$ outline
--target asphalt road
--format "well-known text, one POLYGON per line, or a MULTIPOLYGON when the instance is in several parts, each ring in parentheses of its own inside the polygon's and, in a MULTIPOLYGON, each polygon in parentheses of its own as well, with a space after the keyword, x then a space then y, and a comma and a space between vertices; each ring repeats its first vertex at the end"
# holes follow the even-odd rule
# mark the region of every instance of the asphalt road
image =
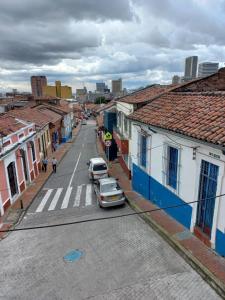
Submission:
MULTIPOLYGON (((14 232, 0 242, 0 299, 36 299, 40 300, 57 299, 101 299, 183 299, 220 299, 217 295, 187 263, 138 216, 125 217, 56 227, 14 232), (75 261, 68 261, 68 259, 76 258, 77 254, 82 254, 75 261)), ((118 215, 132 211, 128 206, 110 209, 102 209, 98 207, 92 186, 89 182, 86 163, 89 158, 97 156, 94 125, 90 120, 87 125, 83 125, 79 134, 71 149, 59 165, 56 173, 51 176, 35 200, 18 228, 64 223, 118 215)))

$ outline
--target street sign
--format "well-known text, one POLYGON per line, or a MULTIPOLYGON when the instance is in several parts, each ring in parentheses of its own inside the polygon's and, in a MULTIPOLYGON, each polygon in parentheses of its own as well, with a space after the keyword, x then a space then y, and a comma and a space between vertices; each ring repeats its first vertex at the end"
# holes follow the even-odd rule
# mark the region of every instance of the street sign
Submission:
POLYGON ((106 132, 104 136, 104 140, 112 140, 112 134, 110 132, 106 132))
POLYGON ((111 144, 111 140, 106 140, 105 142, 105 146, 108 147, 110 147, 112 143, 111 144))

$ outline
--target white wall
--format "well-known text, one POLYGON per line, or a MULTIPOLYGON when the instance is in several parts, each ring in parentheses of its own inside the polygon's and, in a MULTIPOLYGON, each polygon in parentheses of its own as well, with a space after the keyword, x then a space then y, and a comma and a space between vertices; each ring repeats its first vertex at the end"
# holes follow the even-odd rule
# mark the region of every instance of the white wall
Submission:
MULTIPOLYGON (((222 151, 210 146, 184 138, 179 137, 174 134, 170 134, 164 131, 157 130, 157 134, 148 130, 148 127, 143 124, 141 127, 147 132, 149 133, 150 139, 148 164, 147 173, 160 183, 165 185, 163 173, 163 156, 165 155, 164 150, 167 144, 179 149, 180 157, 180 165, 178 179, 180 182, 178 190, 177 192, 167 186, 170 189, 180 197, 184 202, 190 202, 198 200, 198 193, 201 161, 204 160, 219 166, 219 172, 217 186, 217 195, 225 193, 225 172, 224 167, 225 157, 222 153, 222 151), (197 147, 196 152, 196 159, 193 159, 193 154, 194 150, 193 147, 197 147)), ((211 241, 213 245, 215 242, 215 236, 216 228, 219 228, 223 232, 225 232, 225 197, 215 199, 214 222, 212 228, 211 241)), ((132 160, 135 164, 139 165, 138 160, 138 137, 140 130, 140 126, 135 126, 133 122, 132 129, 132 138, 130 147, 132 160)), ((197 203, 190 204, 193 209, 191 226, 191 230, 193 230, 196 221, 197 209, 197 203)))

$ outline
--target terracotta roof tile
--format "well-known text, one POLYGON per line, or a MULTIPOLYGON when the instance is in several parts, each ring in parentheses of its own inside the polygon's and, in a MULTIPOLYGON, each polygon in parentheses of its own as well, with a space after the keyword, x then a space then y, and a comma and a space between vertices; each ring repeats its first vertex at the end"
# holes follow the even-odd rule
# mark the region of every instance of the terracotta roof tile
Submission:
POLYGON ((145 103, 162 94, 170 91, 178 87, 173 85, 163 86, 157 85, 153 85, 140 90, 130 94, 117 99, 115 99, 119 102, 123 102, 131 104, 145 103))
POLYGON ((48 117, 44 115, 39 111, 35 108, 31 108, 29 107, 27 108, 18 109, 14 110, 11 110, 8 114, 22 120, 24 120, 28 122, 32 122, 36 124, 36 126, 40 127, 41 128, 45 126, 50 123, 50 121, 48 117))
POLYGON ((27 127, 22 122, 18 121, 15 117, 11 116, 6 113, 7 114, 4 114, 0 115, 0 135, 5 136, 6 136, 15 132, 22 128, 27 127))
POLYGON ((209 142, 216 144, 225 145, 225 92, 217 93, 175 93, 171 92, 163 95, 144 106, 129 116, 129 118, 154 126, 163 128, 209 142))

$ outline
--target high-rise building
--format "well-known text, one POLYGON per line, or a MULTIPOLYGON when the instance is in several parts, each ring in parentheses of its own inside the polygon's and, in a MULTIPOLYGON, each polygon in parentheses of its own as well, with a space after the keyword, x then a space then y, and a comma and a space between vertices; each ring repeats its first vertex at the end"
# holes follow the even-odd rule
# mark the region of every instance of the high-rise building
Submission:
POLYGON ((192 57, 188 57, 185 59, 185 63, 184 80, 186 81, 196 78, 197 72, 198 56, 190 56, 192 57))
POLYGON ((107 90, 107 87, 105 83, 103 82, 100 82, 96 83, 96 92, 98 92, 103 93, 106 88, 107 90))
POLYGON ((48 96, 62 98, 67 99, 71 99, 72 97, 72 88, 69 86, 63 86, 61 85, 61 81, 57 80, 59 81, 55 81, 55 86, 52 86, 46 85, 43 90, 43 96, 48 96))
POLYGON ((212 74, 217 72, 219 67, 219 63, 207 62, 203 62, 198 65, 198 77, 203 77, 208 76, 212 74))
POLYGON ((180 83, 181 79, 178 75, 174 75, 172 79, 172 84, 176 84, 180 83))
POLYGON ((31 79, 31 85, 32 95, 35 97, 40 97, 44 96, 44 89, 47 85, 47 80, 46 76, 32 76, 31 79))
POLYGON ((112 93, 115 95, 120 94, 122 91, 122 79, 120 78, 117 80, 112 80, 112 93))

